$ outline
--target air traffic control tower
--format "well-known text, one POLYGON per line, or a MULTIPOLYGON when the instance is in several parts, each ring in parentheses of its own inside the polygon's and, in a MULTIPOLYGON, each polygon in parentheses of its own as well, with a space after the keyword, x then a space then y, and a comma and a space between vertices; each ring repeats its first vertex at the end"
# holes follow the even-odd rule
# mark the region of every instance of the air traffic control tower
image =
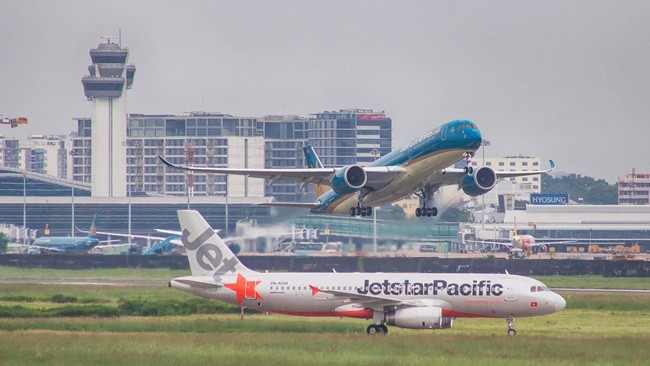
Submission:
POLYGON ((92 147, 91 164, 91 196, 96 197, 126 197, 126 175, 127 109, 126 90, 131 88, 136 67, 132 64, 126 65, 129 53, 128 49, 122 48, 117 44, 111 42, 111 37, 104 37, 108 42, 99 44, 97 48, 89 50, 92 63, 88 68, 89 75, 82 78, 82 82, 85 94, 89 101, 93 101, 93 108, 91 124, 92 135, 91 140, 92 147))

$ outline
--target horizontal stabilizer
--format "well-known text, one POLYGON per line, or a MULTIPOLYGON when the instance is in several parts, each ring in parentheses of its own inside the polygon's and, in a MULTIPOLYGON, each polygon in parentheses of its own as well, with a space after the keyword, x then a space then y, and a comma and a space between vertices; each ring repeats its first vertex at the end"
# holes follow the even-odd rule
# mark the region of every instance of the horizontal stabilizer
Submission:
POLYGON ((290 207, 295 208, 317 208, 321 206, 321 204, 317 202, 310 203, 294 202, 265 202, 261 203, 257 203, 256 205, 267 206, 290 207))

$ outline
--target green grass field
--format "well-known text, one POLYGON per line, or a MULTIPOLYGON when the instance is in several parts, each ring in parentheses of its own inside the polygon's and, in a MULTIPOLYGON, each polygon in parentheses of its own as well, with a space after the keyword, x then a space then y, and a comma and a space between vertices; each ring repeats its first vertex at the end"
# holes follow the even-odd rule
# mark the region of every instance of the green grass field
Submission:
MULTIPOLYGON (((452 330, 408 330, 391 327, 389 335, 371 337, 364 334, 368 321, 332 318, 304 318, 253 313, 240 320, 235 307, 199 298, 162 286, 132 286, 0 284, 0 311, 5 314, 0 320, 0 365, 176 365, 199 364, 238 365, 302 365, 307 364, 340 365, 563 365, 584 364, 607 365, 648 365, 650 357, 650 312, 650 294, 561 293, 567 300, 567 309, 552 316, 515 319, 516 337, 507 337, 505 319, 457 319, 452 330), (115 316, 84 316, 83 311, 71 316, 58 316, 56 311, 66 307, 90 309, 96 307, 114 309, 115 316), (123 315, 142 305, 147 316, 123 315), (171 315, 192 309, 193 314, 158 316, 152 309, 171 315)), ((106 279, 151 279, 164 280, 187 273, 183 271, 155 270, 121 270, 85 271, 28 270, 0 267, 0 277, 18 278, 18 272, 27 278, 106 279)), ((643 278, 612 279, 593 276, 547 277, 540 279, 553 287, 626 288, 650 289, 650 280, 643 278)))

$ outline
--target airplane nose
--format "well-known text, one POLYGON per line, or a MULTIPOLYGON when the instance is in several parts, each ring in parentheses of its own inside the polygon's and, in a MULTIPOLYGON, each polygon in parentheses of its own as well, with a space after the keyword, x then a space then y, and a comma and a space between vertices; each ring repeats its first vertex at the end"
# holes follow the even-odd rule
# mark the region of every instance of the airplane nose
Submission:
POLYGON ((565 309, 566 304, 566 300, 562 297, 563 296, 557 295, 557 298, 555 302, 555 311, 557 312, 562 310, 565 309))

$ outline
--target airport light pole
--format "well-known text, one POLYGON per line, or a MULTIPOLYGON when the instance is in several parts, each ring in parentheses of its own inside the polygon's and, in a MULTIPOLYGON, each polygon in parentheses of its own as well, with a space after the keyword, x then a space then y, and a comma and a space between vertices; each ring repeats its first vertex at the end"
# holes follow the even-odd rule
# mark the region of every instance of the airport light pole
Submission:
POLYGON ((74 199, 74 182, 71 186, 71 237, 75 238, 75 221, 74 216, 75 218, 74 199))
POLYGON ((132 214, 131 189, 131 185, 127 183, 128 208, 128 241, 129 249, 132 242, 131 238, 132 226, 132 214))
POLYGON ((24 170, 23 173, 23 223, 23 233, 24 235, 23 240, 23 244, 27 244, 27 237, 26 216, 26 174, 24 170))

